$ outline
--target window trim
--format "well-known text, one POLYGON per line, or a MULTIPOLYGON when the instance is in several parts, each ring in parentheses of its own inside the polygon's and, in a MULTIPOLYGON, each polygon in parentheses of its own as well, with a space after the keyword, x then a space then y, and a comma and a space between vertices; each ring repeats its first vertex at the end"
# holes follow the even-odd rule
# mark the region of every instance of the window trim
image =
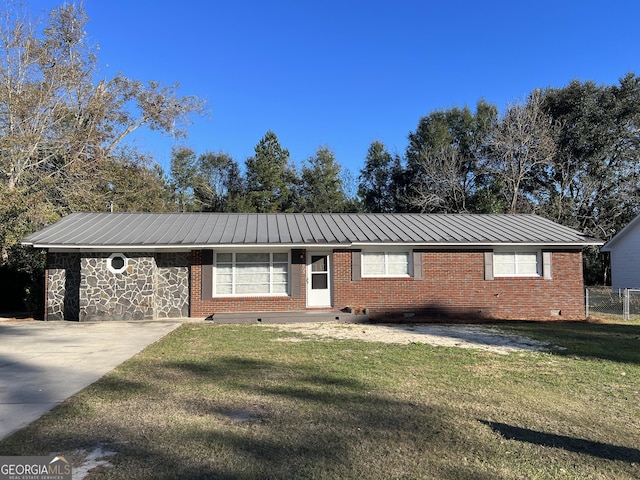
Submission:
POLYGON ((492 264, 493 268, 493 274, 494 278, 541 278, 543 274, 542 254, 540 249, 525 249, 527 248, 511 249, 505 248, 503 249, 496 249, 493 253, 493 260, 492 264), (498 273, 497 264, 497 257, 501 255, 505 255, 510 254, 514 255, 514 264, 517 272, 517 254, 536 254, 536 273, 498 273))
POLYGON ((361 257, 360 268, 361 278, 411 278, 413 274, 413 268, 412 251, 403 249, 377 249, 375 250, 364 250, 360 252, 361 257), (388 258, 389 254, 405 254, 407 258, 407 273, 401 274, 388 274, 388 258), (385 274, 369 274, 365 273, 366 260, 365 260, 368 255, 373 255, 376 254, 384 254, 384 266, 385 274))
POLYGON ((114 274, 122 274, 127 270, 128 266, 128 257, 121 253, 112 253, 107 260, 107 267, 110 272, 114 274), (115 268, 113 265, 113 260, 117 258, 123 258, 123 266, 119 268, 115 268))
MULTIPOLYGON (((291 250, 251 250, 217 250, 213 252, 212 277, 211 287, 212 293, 212 297, 285 297, 290 295, 292 281, 291 250), (237 286, 236 279, 237 254, 248 254, 265 253, 269 254, 269 293, 236 293, 237 286), (232 289, 232 293, 217 293, 217 278, 218 254, 232 254, 232 259, 231 263, 232 269, 232 278, 231 283, 232 289), (287 254, 286 287, 285 292, 273 292, 274 282, 274 273, 273 269, 274 263, 278 264, 283 262, 274 262, 273 258, 274 254, 287 254)), ((220 262, 228 265, 230 262, 220 262)))

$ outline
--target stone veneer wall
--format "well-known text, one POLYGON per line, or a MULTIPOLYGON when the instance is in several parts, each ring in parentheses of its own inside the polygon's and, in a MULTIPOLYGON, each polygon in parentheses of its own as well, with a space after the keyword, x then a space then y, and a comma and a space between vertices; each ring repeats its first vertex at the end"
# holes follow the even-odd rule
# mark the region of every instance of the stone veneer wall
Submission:
POLYGON ((126 254, 128 261, 128 269, 121 274, 114 274, 106 267, 110 253, 99 253, 89 254, 49 252, 47 258, 47 277, 46 320, 135 320, 157 318, 177 318, 189 316, 190 252, 146 253, 126 254))
POLYGON ((46 282, 47 286, 46 299, 46 320, 78 320, 79 316, 79 298, 81 277, 80 272, 80 255, 76 253, 47 253, 47 277, 46 282))
MULTIPOLYGON (((157 318, 176 318, 189 316, 189 278, 190 252, 148 253, 128 253, 124 254, 128 259, 127 269, 121 274, 111 272, 108 268, 108 259, 112 252, 83 254, 82 258, 78 257, 78 282, 79 300, 75 318, 82 321, 99 320, 143 320, 157 318)), ((58 284, 48 290, 54 293, 59 286, 59 280, 58 284)), ((55 293, 56 298, 65 293, 55 293)), ((64 257, 70 254, 58 254, 64 257)))
POLYGON ((157 266, 156 277, 155 318, 176 318, 189 316, 189 271, 191 252, 169 253, 160 253, 156 254, 156 266, 157 266))
POLYGON ((81 259, 80 310, 79 321, 100 320, 135 320, 154 319, 154 299, 156 268, 154 253, 140 253, 127 253, 128 267, 123 273, 118 274, 111 272, 108 268, 108 259, 111 253, 85 253, 81 259))

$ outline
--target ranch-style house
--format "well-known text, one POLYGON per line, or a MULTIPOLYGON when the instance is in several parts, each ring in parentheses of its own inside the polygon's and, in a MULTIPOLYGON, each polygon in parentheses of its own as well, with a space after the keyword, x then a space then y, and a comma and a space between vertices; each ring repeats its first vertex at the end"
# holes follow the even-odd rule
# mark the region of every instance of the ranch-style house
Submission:
POLYGON ((73 213, 54 224, 23 239, 23 244, 47 251, 45 320, 136 320, 185 317, 214 318, 216 314, 235 312, 300 312, 321 310, 364 309, 371 315, 393 314, 437 318, 469 317, 495 319, 584 319, 583 247, 603 244, 599 240, 535 215, 425 214, 347 214, 111 213, 73 213))

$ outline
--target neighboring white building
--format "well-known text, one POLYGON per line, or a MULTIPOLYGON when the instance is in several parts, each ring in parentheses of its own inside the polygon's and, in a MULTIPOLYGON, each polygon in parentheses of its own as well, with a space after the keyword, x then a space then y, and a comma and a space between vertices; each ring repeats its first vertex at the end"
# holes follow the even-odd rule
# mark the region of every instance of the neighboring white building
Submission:
POLYGON ((610 252, 612 276, 612 288, 640 288, 640 214, 601 248, 602 252, 610 252))

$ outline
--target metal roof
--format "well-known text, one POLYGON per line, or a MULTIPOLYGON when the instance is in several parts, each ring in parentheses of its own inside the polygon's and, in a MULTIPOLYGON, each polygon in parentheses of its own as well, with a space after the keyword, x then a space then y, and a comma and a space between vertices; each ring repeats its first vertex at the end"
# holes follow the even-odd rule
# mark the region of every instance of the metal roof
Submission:
POLYGON ((184 249, 220 246, 256 247, 263 246, 281 246, 298 247, 387 245, 402 244, 430 246, 466 246, 525 245, 572 246, 601 245, 603 242, 539 216, 526 214, 509 215, 489 214, 369 214, 339 213, 251 214, 207 213, 74 213, 54 224, 25 238, 21 243, 39 248, 64 249, 149 249, 184 249))

